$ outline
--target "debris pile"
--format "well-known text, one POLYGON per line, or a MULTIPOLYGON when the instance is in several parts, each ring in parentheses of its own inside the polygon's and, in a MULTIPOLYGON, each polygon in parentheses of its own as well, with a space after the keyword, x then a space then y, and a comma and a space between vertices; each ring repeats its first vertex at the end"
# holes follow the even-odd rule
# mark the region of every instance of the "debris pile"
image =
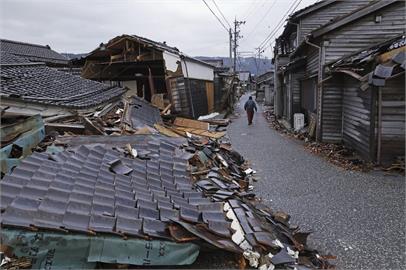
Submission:
POLYGON ((373 167, 372 163, 367 162, 363 160, 363 159, 356 155, 355 151, 345 147, 341 144, 321 143, 312 142, 305 145, 306 149, 312 153, 319 155, 325 158, 331 163, 339 167, 349 170, 363 171, 365 172, 370 171, 373 167))
POLYGON ((348 148, 341 144, 325 143, 319 143, 314 141, 313 137, 309 133, 313 133, 314 128, 304 127, 302 130, 296 131, 287 128, 277 120, 272 107, 269 107, 264 110, 264 115, 272 128, 289 137, 304 141, 306 149, 312 153, 323 157, 332 164, 347 170, 351 170, 367 172, 373 169, 373 164, 364 160, 357 155, 355 151, 348 148))
POLYGON ((80 268, 94 268, 96 262, 138 265, 180 265, 193 263, 199 253, 199 247, 206 246, 235 253, 245 258, 251 267, 266 269, 277 267, 300 267, 304 269, 320 268, 325 269, 332 267, 325 258, 307 246, 306 241, 309 232, 303 232, 289 224, 289 215, 273 210, 256 197, 252 190, 255 172, 238 152, 233 149, 226 135, 227 119, 205 119, 201 121, 172 116, 162 119, 159 109, 135 96, 109 105, 89 114, 63 118, 55 122, 46 122, 47 137, 40 145, 41 151, 37 151, 25 158, 10 172, 5 175, 1 182, 2 239, 15 245, 15 256, 34 258, 33 267, 39 267, 47 262, 46 254, 60 242, 69 240, 65 246, 56 248, 53 259, 54 266, 68 259, 82 263, 74 266, 80 268), (27 243, 15 242, 22 234, 27 240, 29 247, 39 249, 33 256, 25 253, 27 243), (70 248, 78 251, 63 256, 70 248), (98 248, 109 245, 109 251, 98 248))
POLYGON ((282 125, 280 123, 276 118, 275 114, 274 113, 273 107, 265 107, 263 112, 265 119, 269 122, 270 126, 271 127, 276 130, 283 133, 287 133, 287 132, 286 128, 282 125))
POLYGON ((404 175, 405 173, 405 158, 404 156, 402 157, 397 157, 397 159, 389 166, 383 168, 383 170, 389 173, 390 172, 395 172, 404 175))

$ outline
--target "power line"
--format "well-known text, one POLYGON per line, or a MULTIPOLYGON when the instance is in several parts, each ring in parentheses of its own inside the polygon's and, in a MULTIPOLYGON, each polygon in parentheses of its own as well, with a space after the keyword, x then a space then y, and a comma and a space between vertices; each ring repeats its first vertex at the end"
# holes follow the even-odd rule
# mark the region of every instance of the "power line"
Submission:
POLYGON ((263 47, 266 43, 267 42, 272 38, 279 29, 282 26, 285 19, 292 9, 294 5, 298 3, 299 0, 294 0, 291 5, 278 23, 266 38, 260 43, 259 47, 263 47))
POLYGON ((302 1, 303 0, 295 0, 284 15, 279 22, 266 38, 261 42, 259 46, 260 48, 264 47, 267 42, 272 38, 283 25, 283 23, 288 15, 297 8, 302 1))
MULTIPOLYGON (((249 13, 248 11, 246 15, 248 16, 244 16, 243 15, 243 19, 245 17, 245 21, 248 18, 258 10, 258 8, 262 8, 268 0, 265 0, 261 3, 263 4, 259 6, 255 6, 255 4, 252 5, 252 7, 254 7, 249 13)), ((256 2, 259 3, 261 2, 256 2)))
POLYGON ((292 4, 288 10, 282 18, 278 24, 274 29, 263 42, 262 42, 260 46, 263 47, 271 38, 275 36, 281 27, 283 27, 283 24, 289 14, 295 10, 299 6, 302 1, 303 0, 295 0, 297 1, 292 3, 292 4))
POLYGON ((225 25, 223 23, 213 11, 210 7, 206 2, 205 0, 202 0, 207 7, 210 11, 216 18, 222 26, 227 32, 229 31, 225 25))
POLYGON ((249 36, 257 31, 258 28, 256 27, 260 25, 272 9, 278 0, 274 0, 271 5, 262 17, 252 29, 247 36, 246 38, 247 40, 249 36))
POLYGON ((217 9, 224 20, 228 25, 231 29, 232 28, 230 24, 226 18, 223 13, 218 6, 215 1, 216 0, 212 0, 216 8, 217 9))

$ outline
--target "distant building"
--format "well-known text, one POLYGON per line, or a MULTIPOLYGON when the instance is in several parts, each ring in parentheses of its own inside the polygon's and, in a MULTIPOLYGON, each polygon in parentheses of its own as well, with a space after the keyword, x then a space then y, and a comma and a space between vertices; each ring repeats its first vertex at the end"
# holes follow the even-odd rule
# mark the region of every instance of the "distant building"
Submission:
POLYGON ((252 89, 252 76, 250 71, 238 71, 238 78, 240 82, 240 84, 241 90, 244 92, 253 90, 252 89))
POLYGON ((273 105, 274 87, 274 70, 270 70, 256 77, 256 90, 257 100, 263 100, 265 101, 265 105, 273 105))

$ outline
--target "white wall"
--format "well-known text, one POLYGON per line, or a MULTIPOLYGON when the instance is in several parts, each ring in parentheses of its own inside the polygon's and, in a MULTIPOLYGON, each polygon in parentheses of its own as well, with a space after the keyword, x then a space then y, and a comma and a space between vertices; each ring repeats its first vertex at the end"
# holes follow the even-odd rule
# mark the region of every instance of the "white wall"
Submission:
POLYGON ((208 66, 185 59, 185 61, 182 60, 182 70, 185 78, 198 79, 202 80, 213 81, 214 79, 214 68, 212 68, 208 66), (186 66, 185 64, 186 61, 186 66))
POLYGON ((163 56, 165 63, 166 69, 170 71, 174 72, 177 70, 178 64, 177 62, 180 61, 180 57, 178 55, 166 52, 163 52, 163 56))
POLYGON ((182 72, 185 78, 197 79, 210 81, 214 81, 214 68, 191 60, 185 57, 184 60, 181 60, 179 55, 174 54, 167 52, 163 52, 163 57, 165 61, 165 65, 167 70, 174 72, 177 70, 179 60, 181 62, 182 72))

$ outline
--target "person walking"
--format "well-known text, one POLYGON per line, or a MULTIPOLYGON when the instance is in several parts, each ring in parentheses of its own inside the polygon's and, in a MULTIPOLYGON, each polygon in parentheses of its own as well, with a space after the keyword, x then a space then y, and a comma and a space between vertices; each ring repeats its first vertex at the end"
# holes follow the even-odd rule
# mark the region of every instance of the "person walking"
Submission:
POLYGON ((255 102, 253 100, 251 95, 246 103, 245 102, 244 108, 247 113, 248 123, 248 125, 251 125, 252 123, 253 118, 254 114, 254 110, 257 111, 257 107, 255 102))

